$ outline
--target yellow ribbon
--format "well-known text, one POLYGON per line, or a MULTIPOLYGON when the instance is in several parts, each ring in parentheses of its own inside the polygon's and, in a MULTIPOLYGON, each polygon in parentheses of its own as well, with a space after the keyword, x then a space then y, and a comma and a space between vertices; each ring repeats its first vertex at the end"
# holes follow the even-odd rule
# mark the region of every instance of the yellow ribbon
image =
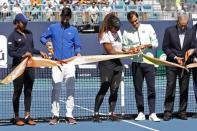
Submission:
POLYGON ((147 60, 156 65, 166 66, 177 67, 184 69, 186 69, 188 72, 188 69, 184 66, 171 62, 165 60, 161 60, 161 59, 148 56, 144 54, 143 53, 143 57, 147 60))
MULTIPOLYGON (((48 67, 59 66, 63 64, 68 64, 77 65, 91 63, 113 59, 119 58, 132 57, 138 54, 124 54, 122 55, 101 55, 83 56, 77 56, 67 59, 59 61, 49 60, 51 59, 45 59, 37 57, 26 58, 7 76, 0 82, 2 84, 8 84, 21 75, 22 75, 26 67, 48 67)), ((192 68, 197 67, 197 63, 193 63, 186 66, 182 66, 175 63, 170 62, 156 58, 148 56, 144 54, 142 54, 145 59, 150 62, 157 65, 170 66, 177 67, 188 70, 187 68, 192 68)))
POLYGON ((130 57, 136 54, 126 54, 124 55, 103 55, 85 56, 76 56, 65 60, 57 61, 52 60, 48 59, 45 59, 37 57, 26 58, 7 76, 0 82, 2 84, 8 84, 21 75, 22 75, 26 67, 45 67, 60 66, 62 64, 68 64, 77 65, 91 63, 101 61, 113 59, 126 57, 130 57))

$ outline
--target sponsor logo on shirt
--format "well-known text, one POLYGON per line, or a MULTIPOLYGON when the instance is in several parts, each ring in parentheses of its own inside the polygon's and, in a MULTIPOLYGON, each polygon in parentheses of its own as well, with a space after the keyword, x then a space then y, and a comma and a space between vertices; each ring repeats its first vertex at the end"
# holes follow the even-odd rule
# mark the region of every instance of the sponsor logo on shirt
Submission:
POLYGON ((72 33, 70 32, 68 32, 68 35, 72 35, 72 33))

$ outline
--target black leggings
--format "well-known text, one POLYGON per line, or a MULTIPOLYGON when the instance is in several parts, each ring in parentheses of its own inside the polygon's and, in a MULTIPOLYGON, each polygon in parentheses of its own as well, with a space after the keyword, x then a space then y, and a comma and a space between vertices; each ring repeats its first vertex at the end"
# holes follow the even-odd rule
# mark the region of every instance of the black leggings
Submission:
POLYGON ((33 68, 26 68, 24 73, 19 77, 13 81, 14 87, 13 101, 13 105, 14 113, 17 114, 19 113, 19 102, 20 96, 24 85, 24 98, 25 112, 30 112, 31 102, 31 98, 33 85, 35 74, 35 72, 33 68))
POLYGON ((99 62, 99 67, 101 78, 101 84, 100 89, 96 96, 95 102, 95 106, 94 110, 95 112, 99 112, 99 109, 103 101, 104 97, 106 94, 110 86, 110 94, 108 102, 109 102, 109 112, 114 112, 117 100, 117 98, 118 94, 117 94, 121 80, 122 68, 122 64, 120 62, 116 63, 111 62, 107 61, 103 61, 105 62, 99 62))

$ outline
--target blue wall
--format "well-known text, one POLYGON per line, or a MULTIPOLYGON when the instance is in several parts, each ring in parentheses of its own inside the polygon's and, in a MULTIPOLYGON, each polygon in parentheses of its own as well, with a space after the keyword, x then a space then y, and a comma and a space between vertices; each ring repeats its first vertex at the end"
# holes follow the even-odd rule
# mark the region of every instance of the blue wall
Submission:
MULTIPOLYGON (((80 33, 80 37, 82 46, 82 55, 91 55, 100 54, 101 52, 101 48, 98 42, 98 38, 96 33, 84 34, 80 33)), ((29 22, 27 28, 32 30, 34 37, 35 48, 43 50, 47 50, 46 49, 39 41, 41 33, 47 30, 47 27, 52 23, 46 22, 29 22)), ((176 24, 176 21, 148 21, 142 23, 150 23, 154 28, 156 32, 158 39, 159 43, 159 47, 157 48, 161 48, 162 43, 163 39, 164 32, 167 26, 168 27, 176 24)), ((0 35, 5 35, 7 38, 9 35, 13 30, 14 26, 11 22, 5 23, 1 22, 0 25, 0 35)), ((121 30, 123 31, 125 29, 129 28, 129 26, 130 26, 128 22, 124 21, 123 23, 122 21, 122 26, 121 30)), ((190 28, 193 22, 189 22, 190 28)), ((8 63, 10 63, 10 59, 8 56, 8 63)))

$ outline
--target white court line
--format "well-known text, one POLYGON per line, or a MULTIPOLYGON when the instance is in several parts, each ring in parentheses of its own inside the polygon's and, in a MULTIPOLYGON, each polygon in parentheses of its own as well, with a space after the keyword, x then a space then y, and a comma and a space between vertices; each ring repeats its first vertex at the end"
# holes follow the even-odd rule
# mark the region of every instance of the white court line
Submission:
MULTIPOLYGON (((158 129, 150 128, 150 127, 139 124, 137 124, 137 123, 126 120, 120 120, 123 122, 135 125, 135 126, 139 126, 139 127, 147 129, 153 131, 160 131, 158 129)), ((82 107, 83 106, 75 105, 77 107, 85 110, 93 113, 94 111, 90 109, 82 107)), ((66 102, 63 100, 59 100, 64 103, 66 102)), ((107 114, 99 113, 102 115, 106 115, 107 114)))
POLYGON ((126 120, 120 120, 126 123, 132 124, 146 129, 154 131, 160 131, 158 129, 150 128, 150 127, 139 124, 137 124, 137 123, 126 120))

